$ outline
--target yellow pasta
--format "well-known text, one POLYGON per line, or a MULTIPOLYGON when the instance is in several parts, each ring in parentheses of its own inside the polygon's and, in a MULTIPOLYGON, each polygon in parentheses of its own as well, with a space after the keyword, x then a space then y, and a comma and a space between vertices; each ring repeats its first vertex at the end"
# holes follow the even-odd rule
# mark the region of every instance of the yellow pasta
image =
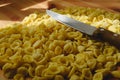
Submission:
POLYGON ((23 74, 17 74, 14 76, 14 80, 24 80, 23 74))
POLYGON ((5 47, 1 47, 0 50, 0 55, 6 54, 5 53, 5 47))
POLYGON ((117 61, 120 62, 120 54, 118 52, 116 55, 117 57, 117 61))
POLYGON ((22 58, 21 49, 19 49, 16 53, 8 58, 10 61, 11 59, 11 63, 12 61, 14 64, 19 64, 21 62, 22 58), (14 62, 15 62, 16 63, 14 63, 14 62))
POLYGON ((40 65, 36 67, 35 70, 35 75, 37 76, 41 76, 42 71, 45 69, 44 65, 40 65))
POLYGON ((85 50, 85 46, 80 46, 82 45, 78 46, 78 50, 80 53, 85 50))
POLYGON ((21 39, 21 34, 13 34, 9 37, 16 39, 14 40, 18 39, 21 39))
POLYGON ((93 80, 103 80, 103 76, 101 72, 98 72, 100 73, 96 73, 93 77, 93 80))
POLYGON ((62 48, 60 46, 56 46, 55 50, 55 54, 58 55, 62 54, 62 48))
POLYGON ((102 75, 106 75, 109 74, 109 69, 111 68, 107 67, 109 68, 99 69, 95 71, 97 75, 97 73, 102 73, 102 75))
POLYGON ((114 77, 119 78, 120 78, 120 71, 112 71, 111 73, 114 77))
POLYGON ((67 60, 68 58, 62 55, 58 55, 60 56, 57 56, 50 59, 54 62, 58 62, 56 63, 66 66, 69 64, 69 60, 67 60))
POLYGON ((106 68, 110 68, 114 67, 115 63, 114 65, 114 62, 107 62, 105 65, 106 68))
POLYGON ((88 64, 89 68, 93 70, 96 66, 97 62, 96 59, 88 59, 87 62, 87 66, 88 64))
POLYGON ((32 54, 33 60, 34 58, 37 62, 38 61, 42 60, 44 55, 42 53, 44 52, 40 49, 36 49, 38 50, 34 51, 34 54, 32 54))
POLYGON ((47 77, 42 77, 36 76, 31 80, 47 80, 47 77))
POLYGON ((17 69, 17 73, 20 74, 24 74, 24 76, 28 75, 28 71, 26 67, 20 67, 17 69))
POLYGON ((13 68, 13 64, 11 63, 6 63, 3 67, 2 69, 6 72, 13 68))
POLYGON ((32 56, 27 54, 23 56, 23 58, 24 62, 31 63, 34 61, 32 56))
POLYGON ((97 61, 103 63, 106 61, 106 56, 104 55, 100 55, 97 57, 97 61))
POLYGON ((33 54, 34 52, 34 48, 33 47, 30 47, 26 48, 23 50, 25 54, 33 54))
MULTIPOLYGON (((37 12, 39 13, 33 13, 26 17, 21 22, 6 26, 8 27, 6 28, 0 29, 0 67, 8 79, 21 80, 26 80, 26 78, 30 78, 33 80, 102 80, 110 74, 115 77, 120 79, 119 71, 115 70, 117 69, 116 65, 120 62, 120 50, 119 50, 113 46, 108 43, 104 42, 100 42, 74 29, 64 25, 58 22, 49 16, 45 13, 41 13, 37 12)), ((120 14, 110 12, 95 8, 78 7, 72 8, 74 7, 68 7, 70 8, 58 9, 54 8, 53 11, 63 14, 74 19, 85 23, 89 25, 92 25, 98 28, 101 27, 107 29, 116 33, 120 33, 120 14)))
POLYGON ((72 42, 67 42, 69 43, 65 44, 64 49, 64 51, 67 53, 65 54, 72 53, 74 52, 72 42))
POLYGON ((88 80, 92 80, 92 74, 89 68, 84 68, 82 71, 82 75, 80 76, 84 76, 84 79, 88 80))
POLYGON ((56 75, 54 79, 55 80, 64 80, 64 77, 60 75, 56 75))
POLYGON ((28 69, 28 74, 32 77, 36 76, 35 75, 35 68, 30 65, 28 69))
POLYGON ((71 80, 80 80, 80 77, 77 75, 73 74, 70 79, 71 80))
POLYGON ((44 72, 43 75, 54 75, 60 73, 61 71, 58 66, 58 65, 55 64, 57 63, 51 63, 48 68, 43 71, 44 72))
POLYGON ((70 78, 75 72, 77 68, 77 67, 73 65, 72 69, 69 71, 68 78, 70 78))
POLYGON ((47 57, 42 58, 40 61, 38 61, 35 63, 41 65, 42 64, 46 64, 48 60, 47 57))
POLYGON ((42 46, 40 45, 42 45, 41 40, 37 40, 39 41, 36 41, 33 45, 34 48, 38 48, 42 46))
POLYGON ((14 54, 13 53, 12 49, 8 48, 7 47, 5 54, 10 56, 14 54))
POLYGON ((23 46, 23 48, 28 48, 32 46, 30 45, 32 45, 30 41, 24 41, 23 46))
POLYGON ((15 40, 10 46, 11 49, 15 51, 16 51, 22 46, 22 42, 19 40, 15 40))

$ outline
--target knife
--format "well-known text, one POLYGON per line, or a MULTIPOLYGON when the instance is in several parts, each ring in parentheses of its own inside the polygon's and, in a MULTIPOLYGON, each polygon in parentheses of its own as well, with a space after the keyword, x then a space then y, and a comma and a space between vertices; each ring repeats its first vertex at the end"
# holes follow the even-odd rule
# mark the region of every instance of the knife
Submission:
POLYGON ((105 29, 100 27, 101 28, 97 28, 93 26, 91 26, 82 22, 75 20, 64 15, 54 12, 50 10, 46 10, 46 13, 53 18, 59 22, 65 24, 67 26, 69 26, 83 33, 93 37, 98 38, 101 40, 105 41, 111 44, 112 45, 113 45, 120 49, 120 35, 111 31, 105 29))

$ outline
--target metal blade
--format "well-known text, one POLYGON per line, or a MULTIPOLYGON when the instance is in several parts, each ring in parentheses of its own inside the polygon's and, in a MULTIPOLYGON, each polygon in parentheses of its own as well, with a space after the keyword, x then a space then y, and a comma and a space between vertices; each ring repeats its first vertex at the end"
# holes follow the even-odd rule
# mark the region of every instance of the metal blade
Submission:
POLYGON ((94 27, 86 24, 82 22, 75 20, 64 15, 59 14, 50 10, 46 10, 47 14, 56 20, 62 23, 75 29, 79 31, 88 35, 91 35, 92 36, 95 30, 96 32, 97 28, 94 27))

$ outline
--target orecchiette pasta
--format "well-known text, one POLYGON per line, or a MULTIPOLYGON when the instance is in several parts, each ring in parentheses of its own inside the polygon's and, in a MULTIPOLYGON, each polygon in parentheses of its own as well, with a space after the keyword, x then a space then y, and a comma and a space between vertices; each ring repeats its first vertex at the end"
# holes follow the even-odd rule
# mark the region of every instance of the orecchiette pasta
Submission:
POLYGON ((88 59, 87 62, 87 66, 88 64, 89 68, 93 70, 95 67, 97 63, 96 59, 88 59))
POLYGON ((77 68, 76 66, 73 66, 68 75, 69 78, 74 74, 77 68))
POLYGON ((70 79, 71 80, 80 80, 80 77, 77 75, 73 74, 70 79))
POLYGON ((114 77, 119 78, 120 78, 120 71, 112 71, 111 73, 114 77))
POLYGON ((23 50, 25 54, 33 54, 34 52, 34 48, 33 47, 30 47, 26 48, 23 50))
MULTIPOLYGON (((100 41, 98 41, 89 36, 78 31, 74 29, 64 25, 58 22, 49 16, 45 13, 33 13, 26 17, 25 17, 23 21, 15 24, 9 25, 5 28, 0 29, 0 67, 8 79, 21 80, 26 80, 26 78, 30 78, 33 80, 105 80, 103 79, 109 75, 109 74, 116 78, 120 79, 120 71, 117 70, 118 65, 120 62, 120 50, 119 50, 113 46, 108 43, 100 41)), ((91 8, 81 7, 77 7, 73 8, 69 7, 68 8, 60 9, 59 10, 55 8, 53 9, 52 10, 72 18, 79 21, 83 22, 89 25, 95 26, 97 28, 101 27, 107 29, 116 33, 120 33, 120 14, 115 14, 111 12, 105 11, 101 9, 91 8)))
POLYGON ((97 57, 97 61, 103 63, 106 61, 106 56, 104 55, 100 55, 97 57))
POLYGON ((103 80, 103 76, 101 72, 96 73, 93 77, 93 80, 103 80))
POLYGON ((17 73, 20 74, 24 74, 24 76, 28 75, 28 71, 26 67, 20 67, 17 69, 17 73))
POLYGON ((31 55, 27 55, 27 54, 23 56, 23 58, 24 62, 31 63, 34 61, 33 57, 31 55))
POLYGON ((64 77, 60 75, 56 75, 54 79, 55 80, 64 80, 64 77))
POLYGON ((30 41, 24 41, 23 46, 23 48, 28 48, 32 46, 30 45, 32 45, 30 41))
POLYGON ((55 50, 55 54, 58 55, 62 54, 62 48, 60 46, 56 46, 55 50))
POLYGON ((88 80, 92 80, 92 74, 89 68, 84 68, 82 71, 82 75, 80 75, 84 77, 84 79, 88 80))

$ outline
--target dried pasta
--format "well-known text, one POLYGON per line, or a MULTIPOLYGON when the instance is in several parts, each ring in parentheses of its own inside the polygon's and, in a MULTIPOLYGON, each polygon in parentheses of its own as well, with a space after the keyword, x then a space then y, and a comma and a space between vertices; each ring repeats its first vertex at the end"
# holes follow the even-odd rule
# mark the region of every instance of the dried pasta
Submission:
MULTIPOLYGON (((0 67, 8 79, 21 80, 25 80, 26 78, 30 78, 33 80, 103 80, 106 76, 110 74, 114 76, 115 78, 119 78, 120 80, 120 72, 116 70, 116 66, 120 63, 120 50, 119 50, 113 46, 106 42, 100 42, 96 40, 94 40, 90 37, 76 30, 66 26, 58 22, 49 16, 45 13, 33 13, 26 17, 25 17, 23 21, 21 22, 10 25, 5 28, 0 29, 0 67)), ((78 7, 72 8, 71 7, 62 9, 59 10, 55 8, 51 10, 60 13, 77 20, 93 26, 98 27, 96 28, 102 27, 109 30, 114 32, 120 34, 120 14, 116 13, 109 12, 104 10, 95 8, 78 7)))

